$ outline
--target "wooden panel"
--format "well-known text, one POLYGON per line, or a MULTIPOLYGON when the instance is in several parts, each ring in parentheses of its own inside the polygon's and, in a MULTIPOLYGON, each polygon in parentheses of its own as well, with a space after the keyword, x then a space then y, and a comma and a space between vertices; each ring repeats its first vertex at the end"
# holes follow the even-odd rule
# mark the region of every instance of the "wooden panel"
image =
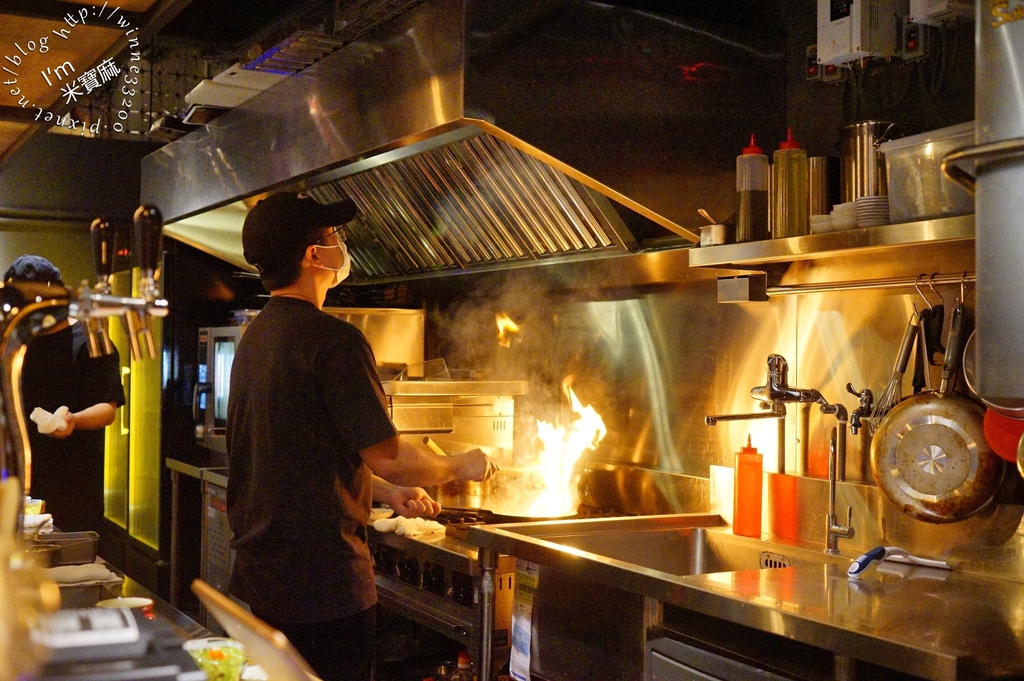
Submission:
POLYGON ((102 55, 120 36, 122 31, 99 25, 79 24, 72 27, 66 23, 19 17, 3 16, 4 40, 0 53, 0 84, 0 105, 47 108, 61 99, 61 87, 95 66, 102 55), (67 37, 63 38, 52 32, 64 30, 67 37), (41 52, 40 41, 46 39, 45 53, 41 52))
MULTIPOLYGON (((118 7, 123 10, 129 12, 144 12, 150 9, 156 2, 156 0, 119 0, 121 1, 109 3, 108 7, 118 7)), ((95 0, 67 0, 67 2, 77 4, 86 5, 91 7, 101 5, 95 0)))
POLYGON ((18 137, 33 126, 25 124, 0 121, 0 151, 10 148, 18 137))

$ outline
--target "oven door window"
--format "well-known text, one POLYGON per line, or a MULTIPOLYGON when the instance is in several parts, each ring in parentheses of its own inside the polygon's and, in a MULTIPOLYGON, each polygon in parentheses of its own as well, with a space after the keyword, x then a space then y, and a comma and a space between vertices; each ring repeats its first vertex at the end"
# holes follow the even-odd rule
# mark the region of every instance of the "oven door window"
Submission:
POLYGON ((219 337, 214 339, 213 377, 214 381, 213 390, 213 415, 215 428, 225 428, 226 424, 231 368, 235 353, 236 339, 232 337, 219 337))

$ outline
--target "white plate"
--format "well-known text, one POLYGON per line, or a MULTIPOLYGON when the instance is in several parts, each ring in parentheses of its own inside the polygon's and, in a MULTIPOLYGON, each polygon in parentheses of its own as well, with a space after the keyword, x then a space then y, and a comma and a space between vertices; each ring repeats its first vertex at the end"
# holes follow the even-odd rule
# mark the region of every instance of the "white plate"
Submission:
POLYGON ((96 603, 96 607, 107 608, 145 608, 153 605, 153 600, 148 598, 140 597, 121 597, 103 600, 96 603))
POLYGON ((394 515, 394 510, 386 507, 375 507, 371 509, 369 521, 372 523, 377 520, 389 518, 394 515))

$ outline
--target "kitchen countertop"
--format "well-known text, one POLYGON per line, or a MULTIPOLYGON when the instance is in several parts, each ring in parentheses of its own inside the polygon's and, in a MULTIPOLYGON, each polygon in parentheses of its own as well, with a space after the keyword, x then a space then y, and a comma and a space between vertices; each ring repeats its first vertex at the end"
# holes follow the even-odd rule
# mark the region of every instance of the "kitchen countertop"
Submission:
MULTIPOLYGON (((973 574, 887 562, 873 564, 858 580, 846 576, 850 557, 829 557, 818 563, 801 563, 788 567, 679 575, 641 567, 515 533, 513 526, 485 526, 470 528, 471 543, 556 568, 571 575, 638 594, 686 611, 691 611, 902 672, 938 681, 947 681, 1024 674, 1024 584, 973 574)), ((764 541, 766 551, 776 546, 764 541)))

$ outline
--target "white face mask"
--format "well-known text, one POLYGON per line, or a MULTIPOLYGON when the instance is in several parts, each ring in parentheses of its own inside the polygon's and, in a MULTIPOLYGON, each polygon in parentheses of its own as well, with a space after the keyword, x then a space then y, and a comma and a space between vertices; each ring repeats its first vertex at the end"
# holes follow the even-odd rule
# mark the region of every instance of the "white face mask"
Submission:
POLYGON ((340 248, 342 255, 342 261, 340 267, 334 268, 320 265, 320 268, 331 271, 335 273, 334 279, 329 288, 333 288, 342 282, 349 276, 351 268, 351 260, 346 246, 343 242, 337 245, 315 245, 316 248, 327 249, 340 248))

